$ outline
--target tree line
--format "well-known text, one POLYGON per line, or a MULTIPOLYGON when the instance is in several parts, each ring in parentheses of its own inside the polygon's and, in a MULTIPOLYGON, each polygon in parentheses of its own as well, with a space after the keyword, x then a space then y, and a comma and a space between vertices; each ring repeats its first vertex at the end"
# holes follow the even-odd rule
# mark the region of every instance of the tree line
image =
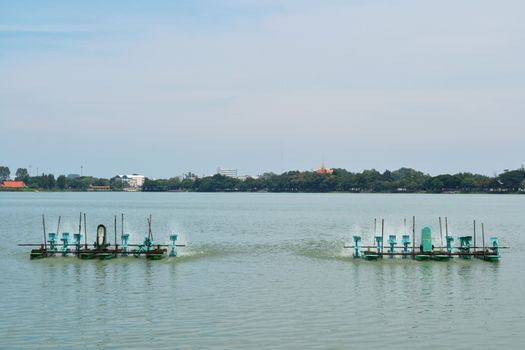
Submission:
MULTIPOLYGON (((17 168, 14 179, 16 181, 23 181, 26 186, 26 189, 33 190, 47 190, 52 191, 56 190, 61 191, 87 191, 92 186, 110 186, 111 189, 116 190, 122 190, 123 186, 121 179, 112 179, 98 178, 90 176, 75 177, 71 178, 64 175, 60 175, 55 178, 54 174, 43 174, 31 177, 26 168, 17 168)), ((9 180, 11 172, 9 168, 5 166, 0 166, 0 181, 9 180)))
MULTIPOLYGON (((374 169, 357 172, 350 172, 344 169, 333 169, 333 174, 321 174, 310 171, 290 171, 282 174, 266 173, 256 178, 237 179, 220 175, 216 175, 199 178, 192 173, 186 174, 183 178, 175 177, 167 179, 154 179, 146 178, 141 191, 150 192, 183 191, 194 192, 371 192, 390 193, 403 192, 412 193, 417 192, 438 193, 449 192, 472 193, 501 193, 518 192, 525 193, 525 169, 521 168, 516 170, 507 171, 492 177, 471 173, 445 174, 434 176, 409 168, 401 168, 397 170, 380 172, 374 169)), ((18 168, 15 174, 15 180, 24 181, 28 189, 43 190, 85 191, 94 186, 109 186, 112 191, 124 190, 125 184, 120 178, 105 179, 88 176, 71 178, 61 175, 56 178, 53 174, 43 174, 36 176, 30 176, 25 168, 18 168)), ((10 178, 9 168, 0 165, 0 180, 6 180, 10 178)))
POLYGON ((238 179, 220 175, 216 175, 200 178, 186 178, 182 180, 175 178, 154 180, 147 178, 141 190, 149 192, 177 191, 212 192, 382 192, 386 193, 405 192, 411 193, 416 192, 441 193, 446 192, 476 193, 485 192, 493 193, 519 192, 525 189, 525 169, 508 171, 493 177, 469 173, 447 174, 432 176, 410 168, 402 168, 395 171, 386 170, 382 173, 373 169, 358 173, 350 172, 344 169, 334 169, 333 174, 321 174, 310 171, 290 171, 279 175, 271 173, 267 173, 257 178, 238 179))

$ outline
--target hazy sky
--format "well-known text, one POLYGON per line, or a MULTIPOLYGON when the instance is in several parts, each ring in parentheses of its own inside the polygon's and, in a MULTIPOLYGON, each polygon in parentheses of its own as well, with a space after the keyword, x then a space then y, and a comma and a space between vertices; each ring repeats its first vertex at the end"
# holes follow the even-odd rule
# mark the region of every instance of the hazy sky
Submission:
POLYGON ((192 171, 198 174, 213 174, 218 166, 238 168, 241 174, 258 174, 266 171, 307 170, 324 164, 356 171, 371 167, 379 170, 412 167, 433 174, 470 171, 491 175, 506 168, 518 168, 525 160, 525 1, 441 0, 432 1, 376 0, 337 1, 281 0, 94 1, 24 1, 0 0, 0 164, 11 168, 26 167, 52 173, 78 173, 82 164, 86 174, 108 177, 118 173, 140 173, 153 177, 168 177, 192 171))

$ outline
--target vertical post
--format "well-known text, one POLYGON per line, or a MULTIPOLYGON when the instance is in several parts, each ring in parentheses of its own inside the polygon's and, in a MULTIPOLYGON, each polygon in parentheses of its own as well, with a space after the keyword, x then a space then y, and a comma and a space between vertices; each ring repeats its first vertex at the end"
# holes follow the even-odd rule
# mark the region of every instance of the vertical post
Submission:
POLYGON ((474 245, 473 249, 475 253, 476 251, 476 220, 474 220, 473 223, 473 247, 474 245))
POLYGON ((372 237, 372 243, 375 244, 375 237, 377 233, 377 220, 378 219, 374 218, 374 227, 372 237))
POLYGON ((406 218, 404 218, 404 235, 408 234, 407 233, 407 227, 406 218))
POLYGON ((124 215, 122 212, 121 217, 121 240, 124 234, 124 215))
POLYGON ((78 233, 81 234, 82 220, 82 213, 80 213, 79 222, 79 228, 78 233))
POLYGON ((445 233, 446 241, 448 241, 448 219, 449 218, 445 217, 445 233))
POLYGON ((78 235, 78 241, 76 241, 76 247, 75 247, 77 251, 76 253, 77 257, 80 253, 79 252, 81 245, 81 237, 82 219, 82 213, 80 212, 79 224, 78 235))
POLYGON ((47 253, 47 237, 45 223, 45 217, 43 213, 42 215, 43 228, 44 240, 44 248, 46 251, 47 253))
POLYGON ((115 258, 117 255, 118 246, 117 241, 117 217, 115 214, 114 219, 114 234, 115 250, 115 258))
POLYGON ((481 224, 482 228, 482 242, 483 252, 483 256, 485 256, 485 243, 484 228, 484 223, 481 224))
POLYGON ((153 240, 152 229, 151 230, 152 222, 152 216, 150 213, 149 222, 149 236, 150 240, 153 240))
POLYGON ((442 226, 442 219, 443 218, 439 217, 439 221, 440 233, 441 244, 441 248, 443 248, 443 241, 442 226))
POLYGON ((413 216, 412 234, 412 254, 414 258, 415 256, 415 216, 413 216))
POLYGON ((60 226, 61 216, 59 216, 57 228, 57 239, 58 241, 59 234, 59 230, 60 226))
POLYGON ((85 244, 85 248, 86 250, 88 246, 87 243, 87 226, 86 217, 86 213, 84 213, 84 228, 85 244))
POLYGON ((381 238, 382 236, 381 240, 382 238, 381 247, 381 257, 383 256, 384 244, 384 219, 382 219, 382 233, 381 238))

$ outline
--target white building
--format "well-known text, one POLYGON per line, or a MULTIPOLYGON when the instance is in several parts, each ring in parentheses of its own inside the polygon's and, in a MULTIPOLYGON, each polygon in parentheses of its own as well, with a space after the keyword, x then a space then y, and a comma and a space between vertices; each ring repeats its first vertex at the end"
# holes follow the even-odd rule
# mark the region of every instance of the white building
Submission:
POLYGON ((137 174, 133 174, 129 175, 117 175, 116 178, 120 178, 123 182, 123 183, 127 184, 127 187, 133 190, 139 190, 143 185, 145 180, 145 176, 137 174))
POLYGON ((238 171, 237 169, 233 169, 218 167, 217 172, 217 174, 225 176, 234 178, 238 178, 238 171))

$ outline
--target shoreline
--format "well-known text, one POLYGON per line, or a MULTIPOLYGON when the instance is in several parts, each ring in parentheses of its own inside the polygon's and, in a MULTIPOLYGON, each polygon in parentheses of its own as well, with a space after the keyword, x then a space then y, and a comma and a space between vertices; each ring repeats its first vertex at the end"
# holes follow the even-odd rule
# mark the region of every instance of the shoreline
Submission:
POLYGON ((501 191, 498 192, 494 191, 475 191, 463 192, 459 191, 455 192, 425 192, 427 191, 409 192, 369 191, 289 191, 179 191, 135 191, 113 190, 98 191, 82 190, 56 190, 34 189, 0 189, 0 193, 4 192, 7 193, 262 193, 305 194, 430 194, 453 195, 470 195, 468 194, 477 195, 481 194, 494 195, 525 195, 525 191, 512 192, 508 191, 505 192, 501 191))

